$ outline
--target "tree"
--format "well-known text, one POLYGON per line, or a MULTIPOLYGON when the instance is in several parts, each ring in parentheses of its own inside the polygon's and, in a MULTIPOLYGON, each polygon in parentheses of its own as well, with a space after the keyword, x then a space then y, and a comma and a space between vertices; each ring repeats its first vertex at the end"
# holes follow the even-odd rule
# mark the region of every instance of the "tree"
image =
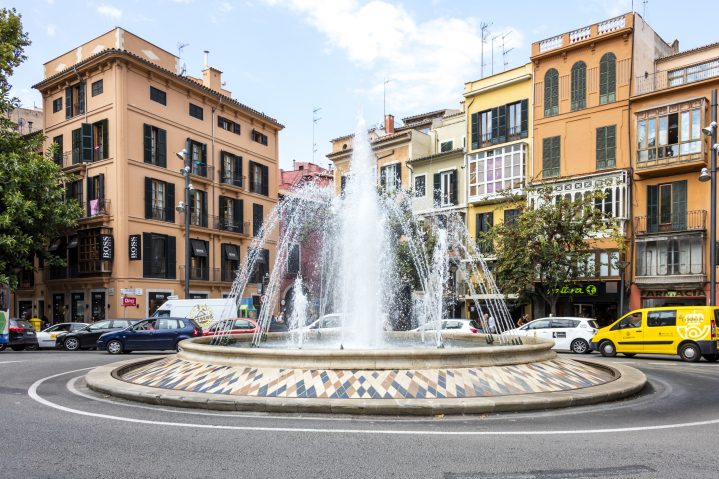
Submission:
POLYGON ((42 154, 42 145, 44 138, 40 135, 21 135, 8 116, 11 110, 19 106, 19 101, 10 95, 10 78, 15 68, 25 60, 24 48, 30 44, 28 36, 22 29, 21 18, 14 9, 0 9, 0 281, 9 282, 13 288, 17 283, 18 272, 33 270, 35 256, 45 259, 48 265, 62 265, 64 260, 47 254, 47 246, 51 240, 67 228, 73 227, 83 212, 76 202, 65 202, 64 185, 71 180, 52 160, 53 149, 42 154))
POLYGON ((621 253, 625 250, 625 239, 620 230, 617 220, 606 215, 595 204, 605 197, 602 191, 591 192, 573 200, 567 197, 557 197, 552 187, 543 187, 538 190, 533 206, 528 205, 525 199, 515 200, 520 213, 512 222, 495 225, 481 240, 493 241, 496 256, 495 277, 503 294, 517 294, 524 302, 533 294, 542 298, 550 307, 552 314, 556 314, 556 305, 564 287, 570 282, 580 278, 595 275, 590 269, 595 263, 588 261, 588 256, 597 249, 593 239, 606 238, 618 247, 621 253))

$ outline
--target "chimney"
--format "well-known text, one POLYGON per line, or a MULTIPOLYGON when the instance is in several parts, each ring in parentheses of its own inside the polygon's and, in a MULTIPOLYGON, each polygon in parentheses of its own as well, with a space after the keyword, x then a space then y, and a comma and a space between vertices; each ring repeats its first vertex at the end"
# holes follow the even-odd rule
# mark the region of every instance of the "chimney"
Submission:
POLYGON ((392 134, 395 132, 394 121, 394 116, 390 114, 386 114, 384 120, 384 129, 386 134, 392 134))

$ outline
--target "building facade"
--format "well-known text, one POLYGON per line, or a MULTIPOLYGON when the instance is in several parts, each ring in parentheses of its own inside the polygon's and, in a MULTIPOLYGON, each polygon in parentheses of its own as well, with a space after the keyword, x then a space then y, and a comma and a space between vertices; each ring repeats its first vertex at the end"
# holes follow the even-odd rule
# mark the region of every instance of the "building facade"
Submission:
MULTIPOLYGON (((31 304, 36 315, 54 321, 84 321, 112 317, 144 318, 170 297, 183 297, 185 268, 190 268, 190 298, 219 297, 228 294, 236 271, 247 254, 248 245, 277 201, 278 132, 284 127, 275 120, 235 100, 223 86, 220 71, 207 65, 199 78, 182 75, 178 57, 118 27, 44 64, 44 79, 34 86, 43 94, 45 142, 57 144, 56 162, 77 179, 67 186, 68 201, 77 201, 86 211, 77 229, 52 241, 48 251, 67 259, 67 268, 39 268, 31 287, 18 290, 18 300, 31 304), (185 204, 185 180, 180 171, 187 165, 190 169, 189 204, 185 204), (190 264, 185 264, 184 228, 190 228, 190 264), (190 225, 178 209, 184 206, 190 209, 190 225)), ((255 272, 257 284, 272 265, 275 237, 269 242, 255 272)), ((252 301, 253 289, 244 293, 252 301)))

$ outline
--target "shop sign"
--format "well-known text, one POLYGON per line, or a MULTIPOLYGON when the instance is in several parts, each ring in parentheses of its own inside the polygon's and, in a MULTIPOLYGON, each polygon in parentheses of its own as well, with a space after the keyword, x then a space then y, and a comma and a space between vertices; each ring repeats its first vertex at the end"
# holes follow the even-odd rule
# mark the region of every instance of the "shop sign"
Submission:
POLYGON ((109 235, 101 234, 100 237, 100 243, 101 247, 100 254, 100 260, 112 260, 113 258, 114 247, 113 236, 109 235))
POLYGON ((656 290, 642 291, 642 297, 647 298, 705 298, 705 293, 703 289, 697 289, 695 290, 656 290))
POLYGON ((122 306, 127 307, 135 307, 137 304, 137 299, 134 297, 123 297, 122 300, 122 306))
POLYGON ((141 235, 129 235, 129 260, 141 260, 141 235))
POLYGON ((562 296, 595 296, 599 295, 599 285, 591 283, 587 284, 568 284, 554 290, 553 293, 562 296))

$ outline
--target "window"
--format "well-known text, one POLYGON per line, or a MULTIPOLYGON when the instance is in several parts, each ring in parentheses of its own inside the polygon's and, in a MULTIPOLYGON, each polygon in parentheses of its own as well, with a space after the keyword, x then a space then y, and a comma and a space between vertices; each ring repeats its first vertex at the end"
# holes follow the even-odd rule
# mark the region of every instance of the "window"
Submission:
POLYGON ((415 176, 414 181, 414 197, 424 197, 426 194, 426 175, 421 175, 419 176, 415 176))
POLYGON ((453 140, 449 140, 447 141, 441 142, 440 147, 440 152, 447 152, 452 151, 453 147, 453 140))
POLYGON ((653 311, 647 313, 647 327, 664 327, 669 326, 673 327, 676 326, 676 317, 677 313, 675 309, 670 311, 653 311))
POLYGON ((197 280, 209 280, 209 257, 208 242, 203 240, 191 239, 190 274, 190 279, 197 280))
POLYGON ((524 170, 525 146, 521 144, 515 144, 509 146, 483 151, 471 156, 469 162, 469 191, 470 197, 475 197, 496 194, 504 190, 521 188, 524 181, 524 170))
POLYGON ((434 174, 434 199, 435 207, 440 207, 451 206, 457 204, 457 173, 455 169, 434 174))
POLYGON ((714 77, 719 76, 719 59, 715 59, 703 63, 668 72, 667 76, 668 82, 668 86, 671 87, 703 80, 714 77))
POLYGON ((207 177, 207 145, 191 140, 190 141, 190 148, 191 174, 204 177, 207 177))
POLYGON ((267 166, 251 161, 249 163, 249 172, 250 192, 260 194, 265 196, 269 196, 269 177, 268 179, 269 171, 267 166))
POLYGON ((595 208, 601 212, 607 217, 621 218, 624 215, 623 210, 623 199, 624 189, 617 187, 608 187, 603 189, 604 195, 602 198, 595 198, 595 208))
POLYGON ((145 177, 145 218, 175 223, 175 185, 172 183, 167 183, 163 181, 145 177))
POLYGON ((388 193, 392 193, 400 189, 401 189, 401 163, 396 163, 380 167, 380 186, 388 193))
POLYGON ((475 215, 475 237, 478 248, 482 254, 493 253, 493 246, 490 240, 487 236, 487 233, 492 229, 494 218, 494 212, 487 212, 485 213, 479 213, 475 215))
POLYGON ((53 113, 56 113, 62 110, 63 99, 64 98, 61 97, 54 99, 52 103, 53 105, 53 113))
POLYGON ((257 204, 253 204, 253 236, 258 236, 263 226, 264 215, 263 212, 263 205, 257 204))
POLYGON ((556 137, 544 138, 543 141, 543 168, 542 175, 546 178, 559 176, 560 172, 560 158, 561 154, 560 149, 560 136, 554 136, 556 137))
POLYGON ((150 125, 144 124, 143 128, 144 134, 144 162, 150 164, 162 167, 166 167, 166 130, 150 125))
POLYGON ((227 131, 229 131, 239 135, 241 133, 241 129, 240 124, 232 121, 228 119, 218 115, 218 127, 227 131))
POLYGON ((225 282, 233 282, 236 273, 240 266, 240 261, 239 246, 230 244, 222 244, 221 247, 222 260, 221 267, 221 280, 225 282))
POLYGON ((704 240, 700 237, 672 237, 646 241, 636 241, 636 276, 652 276, 704 274, 704 240))
POLYGON ((83 81, 65 89, 65 103, 66 119, 68 119, 85 113, 85 82, 83 81))
POLYGON ((82 123, 81 127, 72 131, 72 164, 87 163, 104 159, 109 158, 109 138, 108 120, 105 119, 93 124, 86 123, 82 123))
POLYGON ((255 283, 262 283, 265 276, 269 271, 269 263, 270 261, 269 250, 265 249, 259 249, 256 254, 256 259, 252 273, 251 277, 250 282, 255 283))
POLYGON ((615 158, 616 152, 616 125, 601 127, 596 129, 596 169, 599 170, 610 168, 614 168, 616 164, 615 158))
POLYGON ((288 253, 287 266, 287 273, 294 274, 298 274, 300 271, 300 261, 301 253, 299 244, 295 243, 295 244, 290 245, 288 253))
POLYGON ((647 186, 647 213, 646 224, 647 232, 651 233, 661 231, 681 231, 687 229, 687 180, 655 185, 651 185, 647 186))
POLYGON ((191 103, 189 105, 189 115, 200 120, 203 120, 204 113, 203 112, 203 108, 191 103))
POLYGON ((150 99, 163 105, 166 105, 166 92, 151 86, 150 89, 150 99))
POLYGON ((677 105, 640 114, 637 123, 637 133, 638 163, 639 167, 674 161, 690 160, 701 156, 702 150, 702 140, 701 135, 702 119, 701 108, 694 108, 695 104, 688 104, 677 105))
POLYGON ((53 160, 58 166, 63 167, 63 137, 64 136, 60 135, 53 138, 53 145, 55 149, 53 153, 53 160))
POLYGON ((471 140, 473 149, 527 137, 528 133, 528 99, 519 101, 471 114, 471 140))
POLYGON ((574 111, 586 108, 586 63, 579 61, 572 66, 571 73, 571 111, 574 111))
POLYGON ((514 225, 516 222, 520 214, 520 210, 518 209, 506 209, 508 210, 504 210, 504 223, 507 225, 514 225))
POLYGON ((342 175, 340 179, 340 193, 341 197, 344 197, 349 177, 348 175, 342 175))
POLYGON ((487 142, 491 142, 492 136, 492 110, 487 110, 489 111, 480 112, 480 134, 481 144, 486 144, 487 142))
POLYGON ((77 180, 67 184, 66 198, 69 200, 73 200, 77 201, 78 205, 82 207, 84 205, 83 184, 83 180, 77 180))
POLYGON ((599 277, 619 277, 619 269, 618 265, 619 259, 619 251, 598 251, 594 262, 599 265, 599 277))
POLYGON ((522 102, 517 102, 507 105, 507 116, 508 134, 511 139, 515 139, 519 137, 523 129, 522 124, 522 102))
POLYGON ((599 84, 600 92, 600 104, 610 103, 616 101, 616 56, 612 53, 605 53, 600 60, 600 80, 599 84))
POLYGON ((176 279, 176 237, 153 233, 143 233, 143 276, 147 278, 157 278, 176 279))
POLYGON ((101 79, 96 81, 91 84, 91 95, 94 97, 99 95, 103 93, 103 80, 101 79))
POLYGON ((221 151, 220 158, 221 156, 221 181, 222 183, 240 187, 242 186, 242 177, 243 173, 242 168, 242 157, 234 155, 225 151, 221 151))
POLYGON ((190 191, 190 223, 193 225, 203 227, 208 227, 207 193, 205 191, 197 190, 190 191))
POLYGON ((253 129, 252 132, 252 140, 266 146, 268 143, 268 136, 258 131, 253 129))
POLYGON ((551 69, 546 72, 544 80, 544 116, 552 116, 559 113, 559 105, 558 101, 559 87, 559 76, 556 69, 551 69))
POLYGON ((243 200, 221 196, 219 198, 220 215, 218 228, 222 230, 243 233, 243 200))
POLYGON ((92 125, 92 140, 93 148, 92 161, 100 161, 109 157, 108 150, 109 152, 109 145, 108 138, 109 134, 108 129, 108 120, 103 120, 92 125))
POLYGON ((87 198, 86 213, 88 217, 92 217, 104 214, 106 214, 104 192, 104 174, 100 174, 95 176, 88 176, 86 180, 87 190, 87 198))

